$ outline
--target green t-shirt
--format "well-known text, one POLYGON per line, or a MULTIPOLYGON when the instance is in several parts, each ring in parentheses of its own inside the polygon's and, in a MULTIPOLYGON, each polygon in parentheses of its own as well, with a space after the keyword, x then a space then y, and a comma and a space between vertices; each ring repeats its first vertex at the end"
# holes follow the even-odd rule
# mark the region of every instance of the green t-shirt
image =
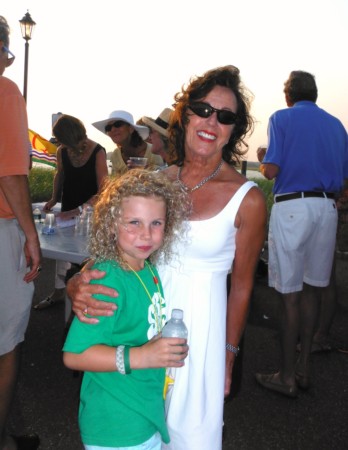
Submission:
MULTIPOLYGON (((117 372, 85 372, 80 393, 79 424, 83 443, 87 445, 112 446, 118 447, 139 445, 147 440, 158 431, 166 444, 170 441, 165 421, 163 390, 165 378, 165 368, 162 369, 146 369, 132 370, 131 374, 123 375, 117 372)), ((103 344, 115 347, 119 345, 141 346, 158 333, 156 317, 161 319, 160 330, 166 321, 166 308, 162 288, 157 271, 152 265, 151 268, 158 281, 157 285, 148 267, 137 273, 144 283, 152 298, 152 303, 142 284, 133 272, 123 270, 114 261, 100 262, 93 267, 107 272, 103 280, 95 280, 93 284, 100 284, 117 289, 119 296, 113 299, 100 295, 95 295, 99 299, 113 302, 119 306, 112 317, 99 317, 100 322, 94 325, 82 323, 75 317, 70 328, 63 350, 69 352, 79 353, 96 344, 103 344), (157 313, 153 314, 155 305, 157 313)))

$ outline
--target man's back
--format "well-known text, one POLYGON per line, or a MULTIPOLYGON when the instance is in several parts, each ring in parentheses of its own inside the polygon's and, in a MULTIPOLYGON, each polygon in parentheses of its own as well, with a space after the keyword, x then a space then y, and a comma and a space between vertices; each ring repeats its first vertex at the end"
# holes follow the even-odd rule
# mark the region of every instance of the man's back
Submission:
POLYGON ((264 162, 276 164, 280 169, 275 182, 274 192, 278 194, 287 192, 312 191, 336 192, 341 189, 343 178, 348 175, 343 172, 348 170, 348 142, 347 133, 339 120, 320 108, 313 101, 299 101, 289 108, 277 111, 270 117, 269 130, 270 142, 264 162))

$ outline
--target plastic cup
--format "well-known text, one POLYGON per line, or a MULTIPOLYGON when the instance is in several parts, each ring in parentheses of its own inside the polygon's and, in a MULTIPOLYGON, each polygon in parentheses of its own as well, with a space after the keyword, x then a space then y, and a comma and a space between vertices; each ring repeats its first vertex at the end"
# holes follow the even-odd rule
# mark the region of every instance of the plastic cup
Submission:
POLYGON ((147 162, 147 158, 141 157, 130 157, 129 159, 131 162, 131 168, 143 168, 146 166, 147 162))
POLYGON ((44 225, 42 229, 42 233, 45 234, 54 234, 55 232, 55 228, 56 222, 55 215, 52 213, 47 213, 44 221, 44 225))

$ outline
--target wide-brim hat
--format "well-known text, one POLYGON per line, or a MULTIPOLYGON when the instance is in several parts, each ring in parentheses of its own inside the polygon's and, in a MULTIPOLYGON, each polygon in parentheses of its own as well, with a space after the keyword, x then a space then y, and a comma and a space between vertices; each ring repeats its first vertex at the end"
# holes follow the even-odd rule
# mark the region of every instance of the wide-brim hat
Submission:
POLYGON ((157 118, 158 119, 153 119, 149 117, 144 116, 143 118, 142 116, 142 122, 149 126, 151 128, 157 131, 161 134, 166 137, 168 137, 168 128, 171 115, 173 112, 173 110, 169 108, 165 108, 157 118))
POLYGON ((129 112, 121 110, 117 110, 110 113, 107 119, 106 119, 92 123, 93 126, 103 133, 106 134, 105 130, 105 126, 111 121, 115 121, 119 120, 125 122, 133 127, 145 141, 149 135, 149 128, 145 126, 135 125, 133 116, 129 112))

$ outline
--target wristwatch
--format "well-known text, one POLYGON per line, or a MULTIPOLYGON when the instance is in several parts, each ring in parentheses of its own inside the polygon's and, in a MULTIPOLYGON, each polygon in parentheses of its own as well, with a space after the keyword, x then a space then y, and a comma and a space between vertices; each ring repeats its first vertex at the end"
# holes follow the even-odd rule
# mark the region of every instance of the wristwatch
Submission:
POLYGON ((226 350, 227 350, 233 353, 237 356, 240 350, 239 346, 236 347, 231 344, 227 343, 226 346, 226 350))

